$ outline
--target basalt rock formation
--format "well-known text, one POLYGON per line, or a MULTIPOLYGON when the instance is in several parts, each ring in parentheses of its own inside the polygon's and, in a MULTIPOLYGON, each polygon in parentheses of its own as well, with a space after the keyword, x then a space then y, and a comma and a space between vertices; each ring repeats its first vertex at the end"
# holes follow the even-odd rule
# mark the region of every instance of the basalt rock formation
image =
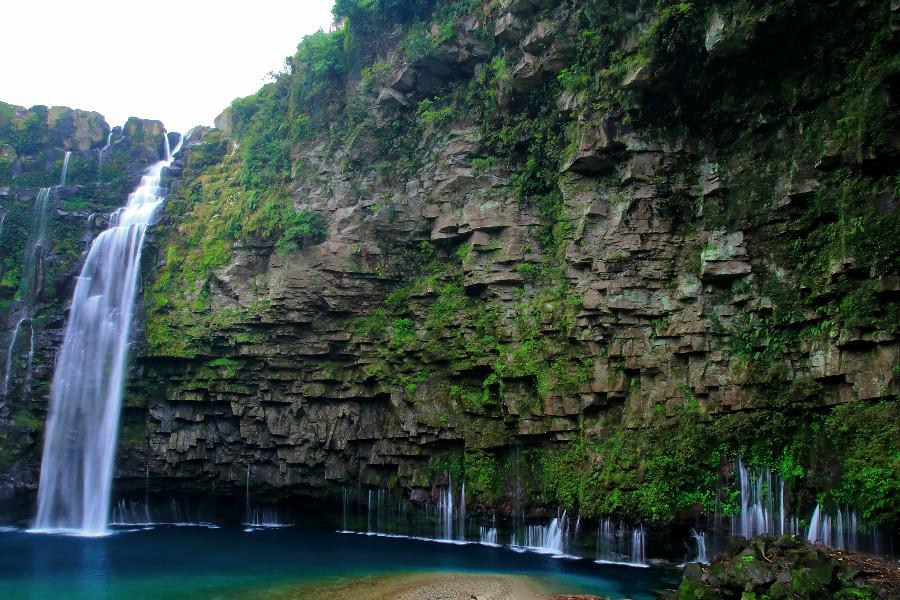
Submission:
POLYGON ((339 497, 342 487, 388 488, 421 504, 435 501, 435 487, 463 480, 474 512, 541 513, 560 506, 647 523, 691 523, 723 506, 734 512, 735 458, 774 468, 787 482, 787 504, 804 520, 818 500, 853 505, 871 525, 897 527, 898 363, 898 164, 898 7, 892 1, 768 2, 518 1, 364 2, 341 0, 334 9, 342 27, 304 39, 285 72, 253 96, 238 100, 185 148, 183 170, 145 252, 144 315, 123 413, 118 492, 242 496, 273 503, 339 497))

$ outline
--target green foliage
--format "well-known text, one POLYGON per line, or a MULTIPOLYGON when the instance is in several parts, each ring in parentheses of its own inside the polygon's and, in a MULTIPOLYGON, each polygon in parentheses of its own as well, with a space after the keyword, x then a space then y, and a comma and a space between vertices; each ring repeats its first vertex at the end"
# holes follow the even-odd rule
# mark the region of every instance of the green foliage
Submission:
POLYGON ((784 336, 774 325, 770 318, 757 319, 751 314, 745 318, 738 321, 732 333, 731 342, 731 349, 735 356, 746 363, 753 361, 767 364, 781 355, 786 346, 784 336))
POLYGON ((487 503, 494 503, 502 496, 503 490, 502 486, 503 482, 501 466, 494 455, 486 452, 465 452, 464 457, 464 466, 463 470, 465 478, 467 494, 476 501, 487 503))
POLYGON ((200 171, 210 166, 221 163, 227 153, 228 147, 228 140, 221 132, 215 130, 205 133, 202 144, 196 144, 191 146, 186 166, 189 174, 195 171, 200 171))
POLYGON ((878 525, 895 525, 895 520, 900 511, 900 450, 897 443, 900 438, 900 404, 896 400, 870 404, 854 403, 837 406, 824 420, 823 431, 840 462, 841 471, 840 484, 832 493, 836 502, 853 505, 867 522, 878 525))
POLYGON ((428 99, 424 99, 418 105, 416 111, 417 118, 424 124, 438 126, 450 120, 453 116, 454 112, 452 106, 437 107, 436 103, 428 99))
POLYGON ((307 210, 301 210, 290 213, 288 217, 284 218, 281 227, 284 231, 276 244, 276 250, 282 254, 299 250, 307 242, 314 244, 322 243, 326 237, 326 224, 324 218, 318 213, 307 210))
POLYGON ((465 473, 464 460, 464 455, 461 453, 450 453, 439 455, 433 455, 430 459, 428 468, 428 472, 430 479, 435 479, 448 475, 457 482, 462 481, 465 473))

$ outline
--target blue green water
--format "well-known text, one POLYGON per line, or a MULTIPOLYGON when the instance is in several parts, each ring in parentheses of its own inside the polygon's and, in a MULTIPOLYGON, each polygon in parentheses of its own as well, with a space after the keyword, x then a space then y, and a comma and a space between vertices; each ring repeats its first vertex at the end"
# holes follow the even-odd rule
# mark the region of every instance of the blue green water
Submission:
POLYGON ((678 574, 672 571, 598 565, 588 560, 570 560, 477 545, 456 545, 404 539, 392 539, 297 528, 245 531, 239 528, 167 527, 121 532, 102 538, 79 538, 11 531, 0 532, 0 598, 40 600, 51 599, 121 599, 138 600, 215 599, 228 600, 260 595, 292 585, 391 573, 434 571, 505 573, 535 575, 549 582, 554 592, 591 593, 617 598, 655 599, 653 591, 673 587, 678 574))

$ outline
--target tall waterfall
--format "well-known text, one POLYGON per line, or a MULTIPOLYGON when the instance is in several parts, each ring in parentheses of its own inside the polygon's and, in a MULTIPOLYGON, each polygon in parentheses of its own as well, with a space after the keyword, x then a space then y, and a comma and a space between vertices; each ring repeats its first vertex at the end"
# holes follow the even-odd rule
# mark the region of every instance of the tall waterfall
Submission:
POLYGON ((41 470, 36 530, 69 532, 84 535, 101 535, 106 532, 121 402, 126 371, 127 349, 138 282, 140 257, 145 231, 163 200, 162 173, 180 148, 183 138, 172 153, 165 135, 166 158, 146 169, 139 186, 129 197, 126 206, 112 214, 110 228, 101 233, 92 243, 77 283, 53 380, 41 470))

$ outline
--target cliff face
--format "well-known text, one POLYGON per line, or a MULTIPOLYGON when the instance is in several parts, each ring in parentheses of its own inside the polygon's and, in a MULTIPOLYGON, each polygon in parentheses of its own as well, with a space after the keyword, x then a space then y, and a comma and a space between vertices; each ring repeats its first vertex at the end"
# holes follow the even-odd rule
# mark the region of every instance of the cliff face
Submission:
POLYGON ((505 513, 575 507, 585 516, 613 515, 647 523, 692 519, 718 505, 734 511, 734 459, 773 468, 787 480, 787 504, 801 518, 820 500, 853 505, 869 523, 896 526, 898 388, 898 217, 897 8, 893 2, 655 2, 526 1, 342 2, 335 8, 343 27, 305 39, 285 72, 254 96, 236 101, 185 153, 183 175, 145 249, 144 323, 124 408, 117 485, 120 493, 242 494, 248 478, 256 502, 339 495, 344 485, 390 488, 418 502, 434 501, 434 486, 465 479, 468 498, 477 508, 505 513))
POLYGON ((258 499, 333 494, 344 484, 396 488, 422 502, 449 476, 465 478, 470 500, 490 508, 578 506, 585 515, 614 514, 653 522, 709 511, 734 481, 729 465, 737 456, 774 468, 788 480, 789 505, 801 516, 821 498, 857 506, 871 522, 896 523, 897 507, 887 490, 896 480, 898 334, 897 286, 897 6, 889 2, 770 3, 518 1, 337 4, 344 28, 305 39, 287 72, 253 96, 235 102, 201 144, 189 149, 184 181, 155 237, 160 266, 147 281, 146 346, 130 391, 124 474, 142 483, 145 466, 158 489, 238 491, 248 476, 258 499))
POLYGON ((7 519, 17 515, 30 516, 38 479, 43 426, 57 350, 61 344, 67 310, 86 249, 94 237, 107 226, 109 213, 121 206, 146 165, 157 160, 163 144, 161 122, 130 119, 124 128, 111 129, 100 114, 61 107, 36 106, 31 109, 0 103, 0 332, 0 444, 0 504, 7 519))

